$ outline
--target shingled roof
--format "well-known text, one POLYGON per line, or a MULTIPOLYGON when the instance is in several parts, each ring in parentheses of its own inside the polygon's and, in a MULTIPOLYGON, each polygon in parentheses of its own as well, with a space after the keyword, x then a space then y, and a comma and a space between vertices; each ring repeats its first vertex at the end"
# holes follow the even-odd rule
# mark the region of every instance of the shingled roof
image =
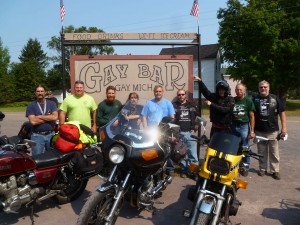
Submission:
MULTIPOLYGON (((197 57, 197 54, 198 46, 190 46, 188 47, 181 47, 167 48, 163 48, 160 53, 160 55, 173 55, 171 54, 178 55, 193 55, 194 59, 198 58, 197 57)), ((218 44, 212 44, 208 45, 201 45, 200 48, 200 59, 216 58, 219 50, 219 48, 218 44)))

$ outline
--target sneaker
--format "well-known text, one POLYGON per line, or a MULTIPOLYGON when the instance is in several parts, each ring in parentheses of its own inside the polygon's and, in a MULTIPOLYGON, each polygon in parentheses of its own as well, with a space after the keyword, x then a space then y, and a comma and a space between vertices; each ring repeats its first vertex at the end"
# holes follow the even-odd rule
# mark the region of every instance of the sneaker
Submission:
POLYGON ((280 176, 279 172, 274 172, 272 175, 273 178, 277 180, 280 180, 280 176))
POLYGON ((266 173, 266 171, 262 169, 260 171, 259 169, 258 175, 260 176, 264 176, 266 173))

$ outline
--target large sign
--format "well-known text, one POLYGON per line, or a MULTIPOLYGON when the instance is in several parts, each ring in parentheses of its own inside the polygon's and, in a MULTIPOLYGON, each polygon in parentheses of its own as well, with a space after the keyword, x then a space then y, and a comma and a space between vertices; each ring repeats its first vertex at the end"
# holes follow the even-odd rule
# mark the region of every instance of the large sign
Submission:
POLYGON ((195 33, 148 33, 150 32, 144 33, 107 33, 101 32, 103 33, 65 33, 63 38, 67 41, 82 41, 103 40, 193 40, 197 38, 197 34, 195 33))
POLYGON ((86 93, 92 95, 97 103, 106 98, 106 88, 111 85, 115 86, 117 90, 117 97, 123 104, 126 101, 130 92, 137 92, 141 98, 146 98, 151 99, 154 97, 153 90, 156 85, 161 85, 164 89, 164 97, 172 101, 175 96, 178 89, 185 89, 192 93, 193 82, 193 56, 189 55, 181 55, 176 57, 169 55, 159 55, 135 56, 131 55, 125 56, 95 56, 91 58, 87 55, 85 56, 71 56, 70 60, 71 66, 71 84, 72 88, 75 81, 80 80, 84 81, 86 93))

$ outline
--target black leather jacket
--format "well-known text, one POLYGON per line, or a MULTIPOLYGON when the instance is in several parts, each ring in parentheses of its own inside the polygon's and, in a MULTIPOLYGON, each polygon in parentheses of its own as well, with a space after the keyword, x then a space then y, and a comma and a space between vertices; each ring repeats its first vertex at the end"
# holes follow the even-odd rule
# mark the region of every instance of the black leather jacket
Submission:
POLYGON ((230 126, 230 125, 232 121, 232 113, 234 106, 234 99, 232 96, 228 96, 222 97, 215 93, 211 93, 207 88, 205 84, 201 81, 199 83, 201 90, 202 93, 207 100, 211 101, 210 110, 210 120, 213 124, 221 126, 230 126))

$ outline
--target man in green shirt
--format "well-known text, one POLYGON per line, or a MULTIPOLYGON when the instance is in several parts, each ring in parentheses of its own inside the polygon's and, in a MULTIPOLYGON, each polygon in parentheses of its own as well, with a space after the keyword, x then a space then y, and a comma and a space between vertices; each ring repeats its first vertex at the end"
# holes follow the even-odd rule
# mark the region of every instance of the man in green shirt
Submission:
POLYGON ((113 86, 108 86, 106 90, 106 99, 99 103, 97 110, 96 116, 97 126, 100 127, 105 125, 106 124, 118 114, 122 108, 122 105, 120 101, 116 99, 115 100, 116 94, 116 88, 113 86))
POLYGON ((85 93, 84 92, 84 82, 79 80, 75 82, 74 89, 74 94, 65 98, 63 102, 60 107, 59 120, 60 124, 64 123, 66 119, 66 115, 68 114, 68 120, 71 121, 78 121, 82 124, 86 126, 87 126, 93 130, 95 133, 97 129, 96 124, 96 112, 97 106, 93 97, 85 93), (92 118, 93 120, 93 124, 91 124, 92 122, 92 118))
MULTIPOLYGON (((254 129, 255 121, 254 114, 255 108, 252 99, 251 99, 246 96, 245 97, 246 92, 246 88, 243 84, 239 83, 240 84, 237 84, 235 89, 236 97, 234 97, 235 103, 233 110, 232 124, 231 127, 233 133, 241 137, 243 145, 244 146, 248 146, 248 140, 254 138, 254 129)), ((242 175, 247 176, 248 174, 249 167, 250 163, 250 157, 245 157, 244 159, 243 157, 244 168, 242 168, 242 175)))

